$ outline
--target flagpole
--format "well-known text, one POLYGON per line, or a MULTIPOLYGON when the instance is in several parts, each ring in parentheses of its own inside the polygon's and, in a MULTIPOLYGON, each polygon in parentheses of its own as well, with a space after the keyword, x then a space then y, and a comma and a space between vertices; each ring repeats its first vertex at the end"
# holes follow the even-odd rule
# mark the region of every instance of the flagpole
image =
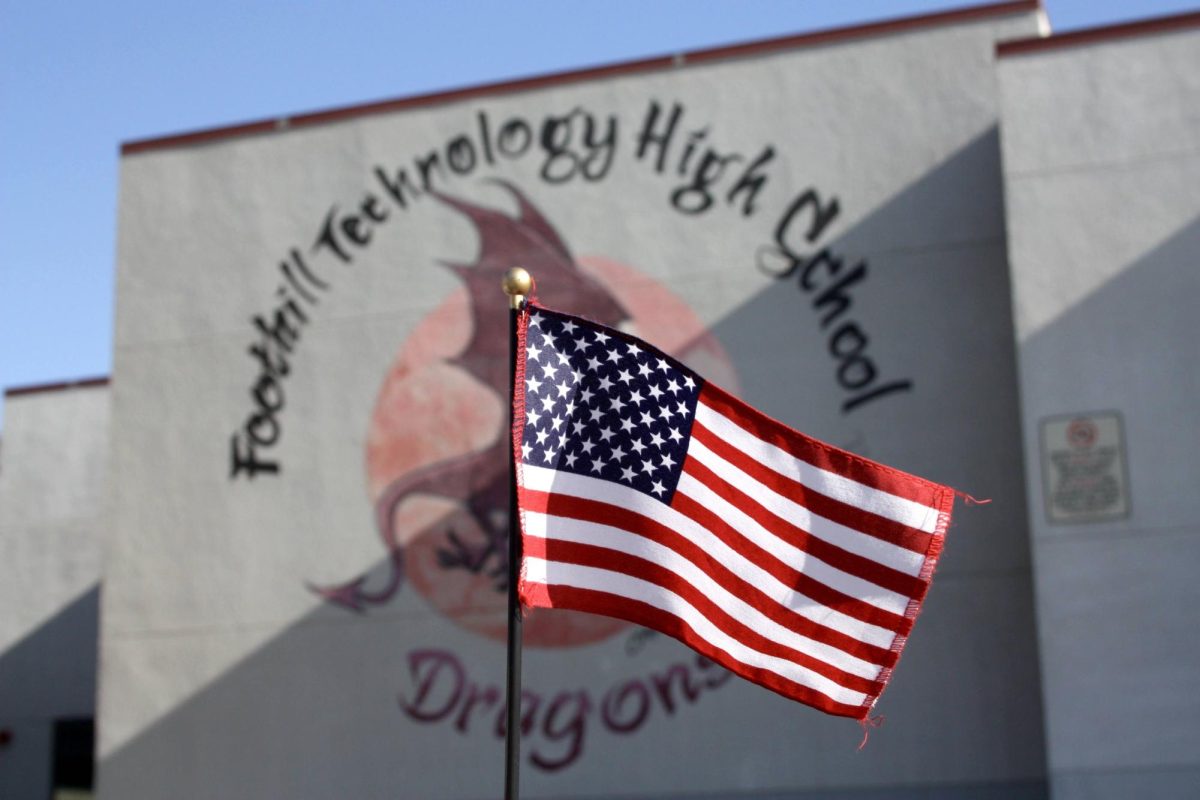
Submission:
POLYGON ((507 683, 506 687, 507 715, 505 750, 505 800, 518 800, 520 750, 522 621, 518 595, 518 585, 521 556, 521 546, 515 466, 515 385, 518 354, 518 330, 519 316, 532 287, 532 278, 526 270, 515 266, 506 273, 502 282, 502 288, 509 298, 509 401, 510 415, 508 461, 509 486, 507 606, 508 622, 507 645, 507 683))

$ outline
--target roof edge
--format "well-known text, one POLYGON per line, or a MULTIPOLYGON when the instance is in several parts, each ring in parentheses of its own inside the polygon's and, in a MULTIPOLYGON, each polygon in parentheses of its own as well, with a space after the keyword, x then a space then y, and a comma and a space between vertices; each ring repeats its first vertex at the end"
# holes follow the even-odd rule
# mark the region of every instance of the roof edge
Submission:
POLYGON ((94 377, 67 381, 27 385, 5 389, 4 396, 9 397, 96 387, 107 386, 111 379, 107 376, 94 377))
POLYGON ((156 150, 310 126, 333 121, 481 97, 517 92, 599 78, 638 73, 857 39, 955 23, 1041 10, 1042 0, 1008 0, 938 12, 808 32, 780 37, 617 63, 385 100, 143 139, 131 140, 121 144, 120 151, 123 156, 156 150))
POLYGON ((1185 13, 1081 29, 1047 36, 1001 42, 996 45, 996 56, 1001 57, 1072 47, 1101 42, 1186 29, 1200 26, 1200 12, 1185 12, 1185 13))

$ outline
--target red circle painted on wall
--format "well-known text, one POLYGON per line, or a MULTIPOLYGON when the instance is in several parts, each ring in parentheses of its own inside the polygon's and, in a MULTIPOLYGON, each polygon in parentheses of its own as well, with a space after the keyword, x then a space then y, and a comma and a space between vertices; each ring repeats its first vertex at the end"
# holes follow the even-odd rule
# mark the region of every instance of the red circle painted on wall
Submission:
MULTIPOLYGON (((559 235, 517 189, 506 185, 519 205, 516 217, 447 197, 438 198, 470 218, 480 235, 479 258, 473 265, 449 265, 465 284, 414 326, 384 378, 371 418, 366 445, 367 482, 379 532, 389 556, 387 580, 360 578, 342 586, 317 590, 326 598, 359 611, 389 601, 404 583, 412 586, 441 615, 469 631, 502 642, 506 635, 505 581, 507 573, 507 340, 499 278, 510 265, 523 265, 537 278, 539 298, 549 307, 583 316, 644 338, 724 386, 736 389, 736 378, 726 353, 685 302, 665 287, 631 267, 600 256, 571 257, 559 235)), ((571 611, 540 610, 529 613, 523 628, 524 644, 535 647, 570 647, 601 641, 629 626, 624 621, 571 611)))
MULTIPOLYGON (((377 503, 391 482, 428 464, 452 460, 466 453, 483 453, 505 431, 507 411, 500 396, 447 363, 458 351, 463 331, 471 327, 466 291, 458 291, 416 326, 386 377, 374 411, 368 441, 367 470, 372 497, 377 503)), ((416 497, 395 509, 394 525, 406 554, 405 579, 445 616, 468 629, 499 641, 506 635, 505 601, 500 540, 492 550, 486 529, 460 502, 416 497)), ((700 372, 710 374, 730 373, 724 352, 686 305, 660 285, 652 284, 629 268, 604 258, 579 258, 578 265, 611 288, 632 315, 628 332, 658 343, 668 352, 683 353, 700 372), (621 287, 637 286, 637 293, 623 292, 621 287)), ((628 625, 623 621, 570 611, 532 612, 524 627, 524 640, 529 646, 571 646, 602 640, 628 625)), ((503 507, 489 510, 503 517, 503 507)))

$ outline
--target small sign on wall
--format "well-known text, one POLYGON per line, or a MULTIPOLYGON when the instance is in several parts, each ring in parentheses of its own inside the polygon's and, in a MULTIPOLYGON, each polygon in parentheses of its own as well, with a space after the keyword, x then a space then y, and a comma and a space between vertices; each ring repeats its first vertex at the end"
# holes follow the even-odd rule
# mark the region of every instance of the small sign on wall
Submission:
POLYGON ((1050 523, 1078 523, 1107 521, 1127 517, 1130 511, 1125 444, 1120 415, 1116 412, 1097 412, 1042 419, 1041 424, 1041 452, 1047 517, 1050 523))

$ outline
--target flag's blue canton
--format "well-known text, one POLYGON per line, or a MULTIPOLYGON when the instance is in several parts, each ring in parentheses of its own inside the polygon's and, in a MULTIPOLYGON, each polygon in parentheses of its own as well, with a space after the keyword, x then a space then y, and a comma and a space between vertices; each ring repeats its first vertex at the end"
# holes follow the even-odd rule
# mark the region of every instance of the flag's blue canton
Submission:
POLYGON ((535 309, 531 311, 526 337, 525 420, 521 455, 524 463, 613 481, 630 487, 669 503, 679 479, 702 380, 675 361, 625 341, 608 330, 579 319, 535 309))

